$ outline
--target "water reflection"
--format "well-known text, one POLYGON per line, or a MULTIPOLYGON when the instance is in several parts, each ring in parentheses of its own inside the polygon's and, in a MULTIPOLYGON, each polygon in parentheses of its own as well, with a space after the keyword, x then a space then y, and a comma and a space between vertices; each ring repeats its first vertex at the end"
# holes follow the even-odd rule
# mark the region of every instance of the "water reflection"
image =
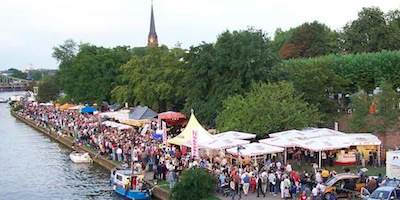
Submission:
MULTIPOLYGON (((34 200, 41 199, 66 199, 70 200, 89 199, 121 199, 113 193, 108 185, 109 177, 109 172, 100 167, 95 164, 88 165, 84 164, 75 164, 70 161, 68 156, 71 151, 38 132, 13 118, 9 113, 9 109, 7 104, 0 104, 0 199, 5 199, 9 200, 14 199, 34 200)), ((14 93, 0 93, 0 97, 6 98, 14 93)))

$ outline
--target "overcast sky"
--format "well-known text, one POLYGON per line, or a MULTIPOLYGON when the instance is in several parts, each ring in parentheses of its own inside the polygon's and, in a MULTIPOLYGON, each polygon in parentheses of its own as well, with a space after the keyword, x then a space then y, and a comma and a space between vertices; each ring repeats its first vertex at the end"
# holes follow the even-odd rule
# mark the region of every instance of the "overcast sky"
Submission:
MULTIPOLYGON (((0 69, 6 69, 12 67, 23 69, 32 66, 46 68, 57 68, 57 62, 51 57, 52 47, 70 38, 80 42, 87 42, 97 45, 111 47, 119 45, 140 46, 146 45, 149 28, 150 9, 151 1, 147 0, 0 0, 0 69)), ((173 47, 179 40, 184 48, 198 44, 202 41, 214 42, 218 34, 227 29, 231 30, 244 29, 250 26, 262 29, 272 36, 276 28, 280 27, 286 29, 310 21, 317 20, 326 24, 333 29, 339 29, 347 22, 357 17, 357 13, 362 7, 377 6, 386 11, 400 8, 400 0, 258 0, 154 0, 154 5, 156 28, 160 43, 173 47)))

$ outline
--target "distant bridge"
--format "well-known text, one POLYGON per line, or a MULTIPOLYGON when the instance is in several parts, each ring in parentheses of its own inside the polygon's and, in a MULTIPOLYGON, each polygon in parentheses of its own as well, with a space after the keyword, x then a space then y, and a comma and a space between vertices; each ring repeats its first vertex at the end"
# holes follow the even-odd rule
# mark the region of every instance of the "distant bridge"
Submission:
POLYGON ((0 74, 0 92, 4 92, 19 91, 25 91, 30 82, 30 81, 22 79, 20 79, 3 74, 0 74))

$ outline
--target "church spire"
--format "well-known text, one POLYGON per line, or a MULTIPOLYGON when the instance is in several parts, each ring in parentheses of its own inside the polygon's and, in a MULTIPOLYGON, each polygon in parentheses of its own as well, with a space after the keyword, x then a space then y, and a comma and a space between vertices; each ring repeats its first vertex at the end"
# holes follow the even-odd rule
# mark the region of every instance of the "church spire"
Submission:
POLYGON ((151 12, 150 27, 150 31, 148 37, 148 46, 151 47, 157 47, 158 45, 158 38, 156 32, 154 19, 153 6, 153 2, 152 0, 151 7, 151 12))

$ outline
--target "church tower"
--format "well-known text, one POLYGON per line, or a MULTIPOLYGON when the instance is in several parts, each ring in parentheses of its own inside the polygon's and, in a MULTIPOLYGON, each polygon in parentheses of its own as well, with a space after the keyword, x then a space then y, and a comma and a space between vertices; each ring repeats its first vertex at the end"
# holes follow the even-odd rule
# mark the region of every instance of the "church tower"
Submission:
POLYGON ((151 12, 150 27, 150 31, 148 37, 148 47, 157 47, 158 45, 158 38, 156 33, 154 17, 153 8, 153 3, 152 1, 151 8, 151 12))

